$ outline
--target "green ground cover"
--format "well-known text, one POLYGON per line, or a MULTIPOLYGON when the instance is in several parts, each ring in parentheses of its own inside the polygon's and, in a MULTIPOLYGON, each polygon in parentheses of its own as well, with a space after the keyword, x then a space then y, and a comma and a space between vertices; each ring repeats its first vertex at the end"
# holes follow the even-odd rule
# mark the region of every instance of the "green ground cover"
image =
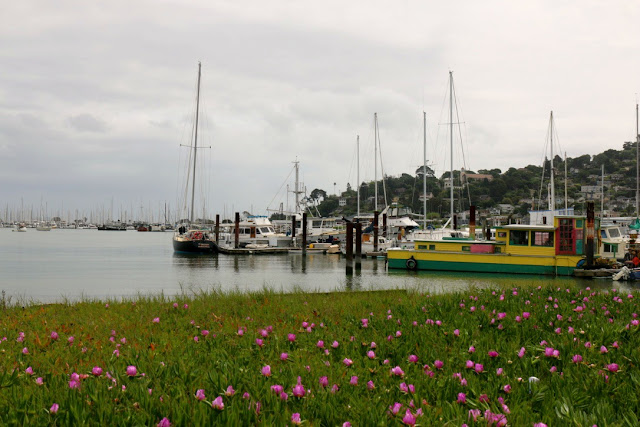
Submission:
POLYGON ((431 295, 402 291, 317 294, 278 294, 268 291, 248 295, 212 293, 171 299, 163 296, 126 301, 90 302, 0 308, 0 424, 61 425, 93 424, 98 425, 286 425, 302 423, 308 425, 487 425, 639 425, 640 347, 638 293, 569 288, 532 288, 473 290, 453 294, 431 295))

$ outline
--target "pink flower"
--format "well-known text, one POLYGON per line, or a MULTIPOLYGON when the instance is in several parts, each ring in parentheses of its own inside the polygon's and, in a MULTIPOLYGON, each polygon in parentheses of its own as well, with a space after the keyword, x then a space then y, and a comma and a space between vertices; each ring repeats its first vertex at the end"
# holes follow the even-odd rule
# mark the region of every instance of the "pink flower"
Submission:
POLYGON ((368 326, 369 319, 363 318, 365 319, 361 319, 362 325, 363 328, 367 328, 368 326))
POLYGON ((460 334, 460 333, 459 329, 455 329, 453 332, 455 336, 459 336, 460 334))
POLYGON ((319 383, 322 388, 323 386, 323 388, 328 386, 328 378, 327 376, 323 376, 319 378, 319 383))
POLYGON ((152 321, 154 323, 158 323, 160 322, 160 318, 159 317, 155 317, 152 321))
POLYGON ((76 389, 80 388, 80 382, 72 379, 73 380, 70 380, 68 384, 70 389, 76 389))
POLYGON ((518 353, 519 354, 517 354, 519 358, 522 358, 524 356, 525 352, 526 351, 524 347, 521 347, 521 348, 518 353))
MULTIPOLYGON (((206 337, 207 335, 208 337, 209 331, 207 330, 202 330, 201 333, 201 335, 206 337)), ((215 336, 214 337, 215 339, 215 336)))
POLYGON ((164 417, 157 425, 157 427, 170 427, 171 425, 170 420, 166 417, 164 417))
POLYGON ((606 366, 607 370, 614 373, 618 372, 619 368, 619 365, 615 363, 611 363, 606 366))
POLYGON ((51 407, 49 411, 50 413, 55 414, 57 413, 59 409, 59 405, 56 403, 54 403, 51 407))
POLYGON ((469 353, 473 353, 475 352, 475 348, 474 346, 470 346, 468 350, 469 353))
POLYGON ((271 386, 271 390, 277 395, 281 394, 284 390, 283 386, 282 386, 278 384, 271 386))
POLYGON ((301 383, 301 377, 298 377, 298 381, 296 385, 293 388, 292 392, 294 396, 299 398, 304 397, 304 396, 306 392, 303 385, 301 383))
POLYGON ((498 357, 499 353, 495 351, 494 352, 493 350, 488 352, 489 357, 496 358, 494 357, 498 357))
POLYGON ((269 376, 271 376, 271 370, 270 365, 265 365, 261 370, 261 374, 268 377, 269 376))
POLYGON ((29 367, 25 369, 25 373, 29 375, 33 375, 33 370, 31 366, 29 366, 29 367))
POLYGON ((479 374, 483 372, 484 370, 484 368, 482 364, 476 363, 474 366, 474 368, 475 372, 479 374))
POLYGON ((137 370, 136 366, 131 365, 126 368, 126 374, 129 376, 134 376, 137 374, 137 370))
POLYGON ((370 350, 370 351, 367 352, 367 357, 370 359, 374 359, 376 357, 375 352, 374 352, 370 350))
POLYGON ((434 367, 437 369, 442 369, 444 364, 442 361, 438 360, 437 359, 434 363, 434 367))
POLYGON ((288 354, 286 353, 281 353, 280 358, 282 361, 286 361, 288 358, 288 354))
POLYGON ((374 383, 371 380, 367 382, 367 389, 369 390, 373 390, 375 387, 374 383))
POLYGON ((414 355, 410 355, 408 358, 408 361, 411 363, 416 363, 418 360, 418 356, 414 355))
POLYGON ((334 342, 330 345, 334 348, 338 348, 339 347, 339 343, 336 341, 332 341, 334 342))
POLYGON ((44 383, 43 379, 42 377, 38 377, 35 381, 37 385, 43 385, 44 383))
POLYGON ((405 414, 405 415, 402 420, 402 421, 404 424, 412 426, 416 424, 416 419, 415 417, 407 407, 405 414))
POLYGON ((92 370, 92 374, 95 376, 98 376, 102 375, 103 371, 101 367, 97 366, 94 366, 92 370))
POLYGON ((503 373, 503 368, 498 368, 496 372, 496 374, 497 376, 501 376, 503 373))
POLYGON ((197 400, 202 401, 206 399, 205 393, 204 389, 198 389, 196 392, 195 396, 197 400))
POLYGON ((505 393, 510 393, 511 389, 511 386, 508 384, 504 386, 503 389, 505 393))
POLYGON ((345 358, 343 361, 344 364, 348 367, 352 365, 353 363, 353 361, 351 359, 345 358))
POLYGON ((238 329, 237 334, 238 336, 242 336, 244 335, 244 331, 241 327, 240 329, 238 329))
POLYGON ((225 395, 230 397, 234 395, 235 395, 235 389, 230 385, 226 388, 225 395))
POLYGON ((398 366, 395 367, 391 369, 391 374, 394 375, 399 376, 403 376, 404 374, 404 373, 400 367, 398 366))
POLYGON ((465 404, 466 402, 466 394, 461 392, 462 393, 458 393, 457 398, 457 403, 465 404))
POLYGON ((219 410, 221 410, 220 411, 224 409, 224 404, 222 396, 219 396, 215 398, 211 403, 212 408, 219 410))
POLYGON ((529 319, 530 317, 530 313, 528 312, 524 312, 523 311, 522 316, 525 319, 529 319))
POLYGON ((575 363, 581 363, 583 359, 581 355, 577 354, 572 357, 572 362, 575 363))
POLYGON ((292 333, 288 334, 288 341, 290 342, 294 342, 296 339, 296 335, 292 333))
POLYGON ((316 345, 317 345, 318 348, 324 348, 324 341, 320 340, 319 340, 316 345))
POLYGON ((471 360, 467 360, 465 366, 468 369, 474 369, 475 365, 475 363, 471 360))
POLYGON ((354 385, 358 385, 358 377, 356 376, 352 376, 350 380, 350 384, 356 386, 354 385))
POLYGON ((389 408, 392 413, 392 414, 396 415, 400 410, 402 406, 403 405, 397 402, 390 406, 389 408))
POLYGON ((25 346, 22 350, 22 353, 26 355, 27 354, 29 354, 28 348, 26 347, 25 346))
POLYGON ((477 422, 477 420, 480 416, 481 415, 481 411, 478 409, 470 409, 468 413, 468 418, 472 418, 473 422, 477 422))
POLYGON ((301 418, 299 413, 293 413, 291 417, 291 420, 292 424, 296 425, 300 425, 302 422, 301 418))
POLYGON ((57 340, 59 337, 57 333, 58 332, 52 331, 50 335, 50 338, 53 340, 57 340))
POLYGON ((608 353, 608 349, 604 345, 600 347, 600 351, 602 355, 603 354, 608 353))

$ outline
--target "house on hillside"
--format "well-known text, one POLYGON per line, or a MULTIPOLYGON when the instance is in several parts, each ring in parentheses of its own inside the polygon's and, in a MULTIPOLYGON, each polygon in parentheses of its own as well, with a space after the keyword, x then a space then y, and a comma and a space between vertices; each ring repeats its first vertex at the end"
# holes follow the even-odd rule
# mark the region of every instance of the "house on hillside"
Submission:
POLYGON ((461 180, 463 183, 467 183, 471 181, 482 181, 484 180, 491 181, 493 180, 493 176, 489 174, 472 174, 467 172, 463 169, 461 169, 461 180))

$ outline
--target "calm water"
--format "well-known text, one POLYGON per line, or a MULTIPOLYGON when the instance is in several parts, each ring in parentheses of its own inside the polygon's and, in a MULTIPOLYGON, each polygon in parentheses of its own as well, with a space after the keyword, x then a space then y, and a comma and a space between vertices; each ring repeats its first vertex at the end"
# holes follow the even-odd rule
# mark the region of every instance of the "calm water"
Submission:
POLYGON ((594 287, 612 287, 611 280, 587 281, 569 278, 550 278, 527 276, 499 276, 474 274, 391 271, 387 272, 384 260, 363 260, 360 270, 351 275, 346 275, 346 261, 338 255, 309 255, 305 258, 300 255, 192 256, 174 254, 171 243, 172 233, 138 232, 134 231, 120 232, 89 230, 56 230, 41 232, 31 229, 25 233, 13 232, 9 229, 0 229, 0 288, 15 301, 54 302, 64 300, 116 298, 163 293, 167 295, 211 289, 250 291, 266 288, 287 292, 298 290, 310 292, 344 290, 367 290, 416 288, 431 293, 501 284, 521 286, 550 283, 563 286, 573 283, 594 287))

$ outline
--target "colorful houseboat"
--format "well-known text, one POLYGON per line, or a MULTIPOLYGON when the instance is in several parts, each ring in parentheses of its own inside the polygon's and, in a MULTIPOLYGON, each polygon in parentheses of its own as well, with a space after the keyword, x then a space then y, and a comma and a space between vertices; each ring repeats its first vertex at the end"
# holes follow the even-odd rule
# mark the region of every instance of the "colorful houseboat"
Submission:
MULTIPOLYGON (((495 241, 490 241, 455 238, 445 238, 441 240, 416 240, 413 249, 390 248, 387 252, 388 267, 395 269, 503 273, 514 273, 569 276, 585 262, 587 239, 587 222, 585 216, 555 216, 553 225, 529 225, 513 224, 496 227, 495 241)), ((598 243, 594 242, 594 250, 598 251, 598 243)), ((599 229, 596 219, 595 230, 599 229)))

